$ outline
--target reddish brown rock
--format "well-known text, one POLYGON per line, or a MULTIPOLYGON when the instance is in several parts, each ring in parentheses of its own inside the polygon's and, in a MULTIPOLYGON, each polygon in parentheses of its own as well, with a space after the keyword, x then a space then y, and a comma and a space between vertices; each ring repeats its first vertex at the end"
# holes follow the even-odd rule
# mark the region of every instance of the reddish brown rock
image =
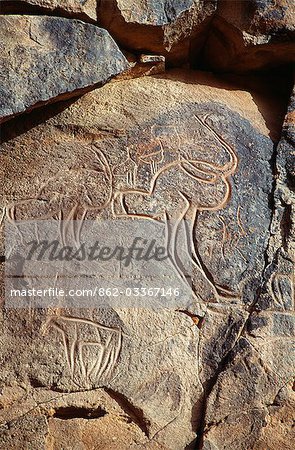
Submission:
POLYGON ((12 386, 2 389, 0 396, 0 445, 9 450, 28 448, 36 450, 54 450, 58 448, 70 450, 78 446, 88 450, 93 448, 101 450, 107 449, 114 450, 120 448, 124 450, 133 449, 168 450, 157 442, 151 443, 146 435, 144 426, 140 419, 127 408, 126 409, 107 393, 102 390, 95 390, 90 392, 66 394, 43 389, 29 389, 25 392, 24 388, 12 386))
POLYGON ((135 2, 131 0, 100 0, 98 6, 98 19, 100 24, 107 29, 121 46, 139 53, 151 52, 164 55, 169 63, 180 64, 188 61, 191 53, 196 55, 204 42, 209 24, 216 7, 216 1, 192 0, 150 0, 146 1, 140 0, 135 2))
MULTIPOLYGON (((246 449, 261 450, 275 450, 280 447, 287 450, 291 450, 294 439, 294 379, 294 346, 295 324, 294 315, 295 293, 294 267, 295 243, 294 213, 295 209, 294 182, 295 155, 293 150, 295 141, 294 102, 294 89, 283 126, 281 139, 277 147, 276 158, 276 181, 273 199, 273 212, 267 252, 267 262, 259 292, 242 330, 240 337, 219 369, 219 374, 207 388, 207 395, 200 447, 205 450, 219 450, 223 449, 242 450, 246 449)), ((231 322, 236 327, 236 320, 231 322)))
POLYGON ((120 80, 136 78, 144 76, 148 76, 160 74, 165 73, 166 67, 166 61, 164 56, 160 55, 149 55, 143 54, 139 55, 135 55, 129 52, 123 52, 129 63, 130 68, 115 77, 115 80, 120 80))
MULTIPOLYGON (((159 76, 112 82, 70 104, 52 105, 42 110, 6 123, 0 166, 4 176, 2 206, 6 219, 15 226, 20 219, 69 217, 74 210, 86 220, 123 219, 125 223, 135 223, 141 216, 148 220, 186 217, 191 229, 188 245, 195 245, 191 291, 180 300, 187 300, 186 306, 155 309, 82 307, 78 308, 7 308, 2 311, 0 345, 1 370, 0 382, 3 387, 0 435, 7 448, 19 447, 22 439, 41 448, 45 440, 49 450, 59 445, 72 448, 75 442, 88 448, 141 448, 179 450, 196 445, 196 435, 209 448, 245 449, 247 433, 253 430, 253 437, 268 443, 271 425, 263 437, 267 403, 272 401, 289 376, 290 317, 269 312, 257 318, 249 313, 260 291, 269 239, 272 214, 268 201, 273 189, 272 166, 273 146, 267 121, 261 111, 269 100, 256 104, 253 98, 254 94, 206 73, 174 70, 159 76), (104 334, 99 341, 101 327, 123 339, 113 341, 117 352, 110 362, 110 370, 92 372, 93 367, 101 368, 100 348, 106 341, 104 334), (269 370, 265 366, 271 351, 276 351, 269 370), (230 440, 234 431, 237 437, 235 444, 230 440), (94 346, 83 353, 86 343, 94 346), (21 386, 30 387, 31 396, 21 386), (15 393, 8 386, 16 386, 15 393)), ((272 417, 274 424, 283 410, 272 417)))
POLYGON ((291 425, 294 419, 294 392, 292 388, 292 377, 294 358, 292 354, 292 348, 294 341, 294 315, 268 312, 250 315, 243 333, 223 366, 206 402, 206 410, 205 421, 201 443, 201 448, 205 450, 219 450, 223 449, 238 450, 251 449, 260 450, 264 449, 275 450, 279 445, 286 450, 291 450, 294 437, 294 432, 291 425))
POLYGON ((205 46, 204 54, 207 65, 214 70, 229 72, 245 72, 251 70, 265 69, 290 63, 295 61, 295 9, 293 0, 261 1, 256 0, 251 2, 242 0, 235 1, 229 0, 221 0, 218 4, 217 14, 210 28, 209 36, 205 46))

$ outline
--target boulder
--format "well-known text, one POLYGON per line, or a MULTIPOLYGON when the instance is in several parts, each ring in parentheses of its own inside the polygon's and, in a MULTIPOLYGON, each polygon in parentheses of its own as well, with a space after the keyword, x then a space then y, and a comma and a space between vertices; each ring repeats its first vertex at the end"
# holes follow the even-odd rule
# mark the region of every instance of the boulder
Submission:
POLYGON ((265 449, 274 450, 279 447, 291 450, 294 439, 293 423, 295 402, 293 376, 294 358, 294 335, 295 331, 294 308, 295 295, 294 274, 295 237, 294 226, 295 214, 294 177, 295 159, 293 150, 295 132, 294 109, 294 88, 283 126, 281 139, 277 146, 275 163, 276 177, 273 199, 273 213, 270 228, 271 233, 266 254, 267 264, 263 273, 260 291, 246 320, 239 338, 219 368, 218 376, 207 387, 207 396, 200 448, 218 450, 224 449, 241 450, 248 448, 259 450, 265 449))
POLYGON ((131 0, 100 0, 98 4, 98 21, 104 28, 108 29, 110 33, 123 48, 140 53, 147 53, 151 52, 165 56, 168 62, 175 65, 187 62, 191 54, 197 55, 205 40, 210 20, 216 8, 216 1, 190 0, 139 0, 135 2, 131 0))
POLYGON ((276 1, 260 0, 249 1, 239 0, 234 2, 230 0, 222 0, 218 3, 217 14, 210 28, 210 32, 204 50, 205 61, 211 69, 224 72, 245 72, 255 70, 266 69, 294 62, 295 58, 295 22, 294 17, 295 9, 293 0, 280 0, 276 1))
POLYGON ((104 84, 112 77, 120 73, 128 67, 127 61, 108 32, 93 25, 84 23, 80 21, 61 18, 41 16, 19 16, 0 16, 1 29, 1 40, 5 43, 1 55, 1 74, 2 78, 0 90, 0 120, 4 121, 16 115, 46 103, 80 94, 83 90, 104 84))
POLYGON ((2 13, 15 14, 20 14, 41 13, 74 18, 77 18, 88 21, 95 22, 97 18, 96 10, 97 4, 97 0, 88 0, 84 1, 74 0, 64 0, 61 2, 57 0, 0 0, 0 9, 2 13))
MULTIPOLYGON (((0 157, 3 180, 1 204, 6 222, 16 226, 20 220, 39 219, 70 220, 73 214, 85 222, 110 220, 133 224, 139 220, 164 222, 169 217, 178 254, 176 280, 186 262, 182 257, 180 238, 188 225, 184 247, 191 258, 191 290, 180 299, 181 305, 152 308, 124 308, 124 304, 106 309, 98 305, 72 307, 59 305, 35 307, 20 297, 18 306, 11 307, 9 294, 1 311, 1 387, 1 437, 7 448, 19 447, 21 434, 30 443, 36 434, 39 448, 46 442, 48 447, 73 448, 74 441, 89 448, 141 448, 178 450, 203 443, 203 449, 246 449, 249 442, 268 446, 277 423, 292 407, 292 398, 282 404, 290 373, 291 314, 266 311, 255 315, 252 310, 261 289, 270 237, 270 227, 273 213, 268 203, 273 191, 273 142, 269 136, 271 130, 262 112, 273 92, 262 98, 208 73, 173 70, 162 75, 112 82, 83 96, 78 100, 48 106, 4 124, 2 151, 0 157), (118 348, 104 369, 100 349, 108 342, 102 331, 120 336, 118 348), (185 228, 178 227, 180 217, 185 217, 185 228), (250 430, 254 434, 248 442, 250 430)), ((180 277, 180 286, 186 285, 185 277, 180 277)), ((289 427, 284 423, 282 433, 289 427)))

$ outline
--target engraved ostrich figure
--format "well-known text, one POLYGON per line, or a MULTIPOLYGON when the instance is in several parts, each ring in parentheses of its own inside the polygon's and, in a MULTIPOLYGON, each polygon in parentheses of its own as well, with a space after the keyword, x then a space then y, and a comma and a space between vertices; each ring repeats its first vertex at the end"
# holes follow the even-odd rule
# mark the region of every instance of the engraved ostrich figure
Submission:
MULTIPOLYGON (((177 255, 177 237, 183 225, 186 230, 186 242, 188 255, 193 265, 209 285, 212 290, 216 301, 223 297, 235 294, 225 288, 218 286, 202 261, 194 242, 194 231, 199 211, 217 211, 223 209, 229 201, 231 193, 231 187, 229 177, 235 173, 238 165, 238 159, 236 153, 231 147, 207 122, 208 114, 202 118, 194 116, 197 122, 220 144, 228 159, 226 163, 221 165, 199 159, 193 158, 182 152, 177 159, 165 165, 152 177, 149 190, 139 189, 123 189, 115 194, 113 202, 113 213, 118 217, 142 218, 166 222, 167 251, 178 274, 187 285, 188 281, 182 268, 182 264, 177 255), (167 218, 176 220, 172 227, 167 218), (163 206, 160 210, 159 205, 163 206)), ((199 295, 193 292, 197 298, 202 299, 199 295)))
POLYGON ((56 330, 60 333, 62 338, 66 360, 70 371, 72 380, 77 384, 77 379, 81 381, 83 385, 89 385, 98 381, 102 376, 106 379, 110 376, 118 360, 122 345, 122 333, 121 329, 100 324, 85 318, 77 318, 60 315, 60 310, 55 310, 55 314, 48 317, 42 328, 43 334, 47 334, 51 329, 56 330), (87 351, 95 350, 95 354, 90 359, 87 351))
POLYGON ((100 212, 110 204, 113 194, 113 175, 108 161, 104 154, 95 143, 94 150, 91 146, 90 150, 94 157, 90 161, 74 164, 70 167, 61 170, 55 175, 47 180, 40 189, 37 195, 33 197, 21 200, 6 207, 6 216, 9 221, 17 226, 19 221, 26 220, 40 220, 55 219, 59 221, 60 234, 62 242, 65 243, 67 234, 73 238, 77 245, 78 245, 83 222, 89 212, 100 212))

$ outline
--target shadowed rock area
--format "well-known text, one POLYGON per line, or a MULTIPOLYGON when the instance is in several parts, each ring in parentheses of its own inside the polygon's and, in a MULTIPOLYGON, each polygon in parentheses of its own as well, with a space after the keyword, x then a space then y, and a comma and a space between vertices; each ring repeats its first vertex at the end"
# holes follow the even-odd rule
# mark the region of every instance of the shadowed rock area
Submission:
POLYGON ((226 72, 246 72, 252 70, 270 69, 276 66, 294 62, 295 58, 295 6, 293 0, 280 0, 276 1, 268 0, 239 0, 235 1, 229 0, 220 0, 218 4, 217 13, 210 28, 209 35, 204 48, 205 59, 210 69, 226 72))
POLYGON ((98 4, 98 20, 101 25, 109 30, 112 36, 125 48, 139 52, 151 52, 164 55, 171 64, 175 65, 186 62, 193 54, 197 55, 205 41, 209 23, 216 9, 216 1, 190 0, 153 0, 132 2, 132 0, 100 0, 98 4))

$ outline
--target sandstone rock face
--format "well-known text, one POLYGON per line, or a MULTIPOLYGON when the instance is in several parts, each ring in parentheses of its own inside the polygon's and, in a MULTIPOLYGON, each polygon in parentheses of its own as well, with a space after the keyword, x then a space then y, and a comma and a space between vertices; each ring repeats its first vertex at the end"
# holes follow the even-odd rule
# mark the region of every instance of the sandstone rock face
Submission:
POLYGON ((40 389, 27 395, 22 387, 6 387, 1 396, 1 404, 3 415, 1 412, 1 422, 6 421, 10 426, 2 426, 0 431, 1 445, 8 449, 22 448, 43 449, 52 449, 59 448, 70 449, 79 447, 86 448, 109 449, 114 450, 119 447, 125 450, 132 448, 164 449, 164 447, 156 443, 151 445, 143 427, 143 430, 138 424, 135 413, 113 401, 112 396, 102 390, 95 390, 83 393, 60 393, 53 391, 40 389))
POLYGON ((45 12, 51 12, 57 15, 63 14, 83 19, 96 21, 97 16, 96 13, 97 0, 88 0, 84 1, 78 0, 64 0, 60 1, 56 0, 0 0, 0 8, 1 12, 12 13, 29 13, 30 11, 34 11, 34 7, 42 8, 41 11, 45 12))
MULTIPOLYGON (((6 124, 0 166, 5 180, 1 205, 7 220, 14 224, 23 219, 58 217, 70 218, 73 211, 86 221, 123 218, 127 221, 158 219, 184 217, 191 226, 187 244, 194 255, 192 262, 192 290, 187 309, 174 308, 158 309, 117 308, 3 309, 1 327, 1 384, 5 386, 0 397, 2 407, 0 436, 5 448, 19 448, 25 441, 27 448, 73 448, 77 442, 85 448, 140 448, 181 450, 185 448, 222 449, 276 449, 291 442, 289 416, 294 401, 290 383, 291 373, 292 307, 269 308, 262 291, 263 281, 267 286, 270 252, 272 212, 268 202, 273 190, 272 160, 274 149, 260 104, 256 104, 251 93, 217 79, 209 74, 175 70, 160 76, 112 82, 70 104, 54 105, 6 124), (122 338, 118 355, 110 375, 103 371, 99 377, 88 377, 83 365, 99 364, 99 355, 94 348, 85 363, 76 343, 93 339, 93 330, 101 326, 120 331, 122 338), (281 429, 277 439, 271 440, 278 423, 281 429), (68 342, 72 342, 72 359, 68 359, 68 342)), ((281 180, 294 166, 280 156, 281 180)), ((280 155, 287 155, 285 144, 282 139, 280 155)), ((182 230, 177 228, 176 241, 182 230)))
POLYGON ((205 39, 207 26, 216 8, 216 1, 190 0, 150 0, 146 1, 140 0, 136 2, 129 0, 100 0, 98 4, 98 19, 100 24, 109 30, 111 34, 123 47, 140 52, 152 52, 164 55, 173 64, 185 62, 191 52, 197 53, 205 39))
POLYGON ((250 70, 257 70, 295 61, 295 9, 293 0, 265 1, 250 1, 239 0, 234 2, 230 0, 221 0, 218 4, 217 15, 210 29, 209 37, 205 47, 205 55, 208 65, 213 69, 221 71, 227 71, 244 72, 250 70))
POLYGON ((277 310, 281 313, 292 314, 294 307, 294 250, 295 246, 294 233, 294 209, 295 201, 294 190, 295 160, 293 148, 295 143, 295 122, 294 118, 295 104, 295 87, 294 87, 283 126, 281 138, 277 147, 276 170, 277 175, 274 196, 274 212, 271 226, 272 236, 270 240, 268 251, 268 259, 270 264, 265 274, 265 284, 258 301, 258 304, 261 309, 267 308, 273 310, 277 310))
POLYGON ((295 143, 294 90, 277 149, 276 167, 277 177, 274 195, 274 208, 270 230, 271 234, 267 251, 267 264, 263 275, 264 281, 252 312, 248 318, 243 332, 211 389, 207 402, 202 449, 226 449, 230 448, 241 449, 250 448, 256 450, 282 448, 290 450, 295 437, 291 424, 294 420, 294 404, 295 400, 292 367, 294 367, 294 334, 295 330, 294 309, 294 257, 295 253, 294 214, 295 207, 294 184, 294 176, 295 160, 293 148, 295 143))
POLYGON ((2 78, 0 92, 0 119, 5 120, 12 116, 31 109, 43 103, 54 101, 61 96, 68 97, 85 88, 105 83, 113 76, 121 72, 128 67, 128 63, 106 30, 79 21, 60 18, 32 16, 1 16, 1 40, 6 43, 2 50, 1 61, 1 74, 2 78))

